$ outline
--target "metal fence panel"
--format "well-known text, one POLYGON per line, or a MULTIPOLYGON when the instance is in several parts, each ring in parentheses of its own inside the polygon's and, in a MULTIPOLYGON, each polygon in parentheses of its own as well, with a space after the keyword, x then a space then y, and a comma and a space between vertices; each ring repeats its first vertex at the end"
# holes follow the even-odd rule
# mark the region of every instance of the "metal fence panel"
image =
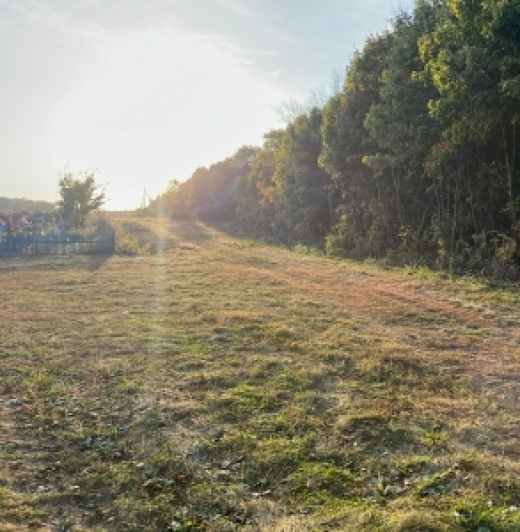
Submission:
POLYGON ((107 254, 115 251, 115 234, 109 235, 88 236, 88 238, 70 237, 59 240, 48 240, 41 237, 23 236, 18 235, 11 237, 4 237, 0 242, 0 256, 46 255, 96 254, 107 254))

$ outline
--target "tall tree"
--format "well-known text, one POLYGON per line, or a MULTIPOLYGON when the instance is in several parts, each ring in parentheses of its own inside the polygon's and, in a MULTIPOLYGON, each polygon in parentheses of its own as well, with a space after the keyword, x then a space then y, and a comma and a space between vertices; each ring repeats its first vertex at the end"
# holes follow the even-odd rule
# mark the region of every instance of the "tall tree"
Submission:
POLYGON ((517 28, 520 23, 520 3, 516 0, 501 0, 482 2, 466 0, 448 0, 439 11, 439 20, 433 32, 420 40, 420 48, 422 56, 439 94, 430 104, 431 114, 444 126, 443 141, 432 149, 432 166, 445 175, 450 184, 445 203, 450 202, 449 212, 452 243, 456 237, 467 238, 474 231, 505 230, 517 237, 518 196, 520 175, 515 164, 518 150, 516 129, 519 116, 520 38, 517 28))
POLYGON ((330 175, 318 165, 322 144, 320 129, 322 120, 322 112, 316 108, 308 113, 302 114, 291 124, 287 128, 282 138, 281 145, 276 158, 276 167, 273 178, 276 198, 280 206, 278 214, 287 229, 287 236, 295 242, 320 243, 325 235, 330 229, 333 212, 332 197, 330 187, 330 175))
POLYGON ((57 203, 58 212, 59 212, 68 226, 75 229, 81 228, 84 224, 88 215, 92 212, 98 209, 105 203, 105 193, 96 182, 94 172, 85 172, 76 177, 72 173, 68 172, 63 174, 59 180, 59 191, 60 199, 57 203))
POLYGON ((341 241, 338 245, 348 251, 365 244, 369 253, 380 254, 390 242, 390 232, 392 220, 382 208, 385 192, 380 182, 373 179, 373 171, 363 163, 364 156, 378 154, 378 144, 371 138, 365 126, 365 120, 372 106, 378 103, 380 98, 381 78, 392 37, 390 33, 369 38, 363 50, 357 53, 349 66, 343 91, 331 99, 325 108, 322 129, 323 148, 319 163, 330 175, 340 198, 339 215, 334 233, 337 233, 341 241))
POLYGON ((429 76, 421 75, 423 67, 418 47, 418 40, 433 29, 435 21, 435 8, 427 2, 419 2, 412 14, 401 13, 394 18, 391 44, 385 57, 378 102, 371 106, 364 124, 372 139, 378 144, 377 154, 368 154, 363 161, 373 170, 375 179, 386 184, 383 200, 386 204, 385 211, 393 214, 394 220, 399 223, 399 228, 395 227, 401 236, 412 237, 416 243, 422 236, 433 214, 433 202, 429 191, 432 181, 425 171, 424 162, 432 145, 440 139, 440 128, 428 111, 428 102, 438 95, 429 76))
POLYGON ((280 149, 284 130, 272 130, 265 134, 263 147, 257 152, 253 160, 250 172, 241 180, 236 189, 234 196, 236 206, 237 220, 246 228, 256 233, 263 234, 270 237, 278 238, 281 233, 281 229, 278 225, 276 216, 277 206, 275 202, 273 177, 276 169, 276 162, 277 154, 280 149))

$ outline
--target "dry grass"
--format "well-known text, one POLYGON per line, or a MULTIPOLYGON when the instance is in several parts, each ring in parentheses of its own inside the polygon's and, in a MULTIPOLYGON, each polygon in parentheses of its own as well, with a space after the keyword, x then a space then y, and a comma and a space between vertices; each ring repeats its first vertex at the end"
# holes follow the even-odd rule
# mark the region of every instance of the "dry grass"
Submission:
POLYGON ((206 225, 119 217, 113 221, 125 246, 113 257, 61 257, 2 260, 0 273, 0 530, 95 531, 129 530, 360 531, 520 530, 519 361, 519 295, 516 287, 497 289, 471 280, 447 281, 427 272, 385 271, 376 267, 299 254, 232 237, 206 225))

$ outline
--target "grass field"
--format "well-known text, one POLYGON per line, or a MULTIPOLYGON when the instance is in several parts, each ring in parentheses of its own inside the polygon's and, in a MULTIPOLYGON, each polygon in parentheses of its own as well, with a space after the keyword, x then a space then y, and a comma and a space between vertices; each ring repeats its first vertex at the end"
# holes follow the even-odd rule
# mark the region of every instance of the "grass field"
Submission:
POLYGON ((492 288, 475 280, 446 280, 427 271, 389 271, 372 266, 295 253, 227 235, 202 223, 120 219, 114 223, 128 236, 120 238, 120 254, 110 257, 54 257, 0 261, 0 531, 301 531, 520 531, 520 312, 518 287, 492 288))

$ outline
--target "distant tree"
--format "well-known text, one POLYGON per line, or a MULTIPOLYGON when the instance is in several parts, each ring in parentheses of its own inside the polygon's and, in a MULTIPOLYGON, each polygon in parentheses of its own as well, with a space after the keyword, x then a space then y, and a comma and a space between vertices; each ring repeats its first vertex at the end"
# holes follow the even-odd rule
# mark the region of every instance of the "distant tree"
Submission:
POLYGON ((36 212, 47 213, 52 213, 55 207, 53 203, 41 200, 31 200, 24 198, 12 198, 0 197, 0 213, 28 211, 32 213, 36 212))
POLYGON ((165 210, 175 219, 189 218, 193 216, 221 221, 234 219, 237 205, 234 196, 235 191, 240 187, 241 182, 245 180, 251 169, 252 163, 258 148, 250 146, 242 146, 235 154, 210 166, 197 168, 187 180, 181 183, 176 180, 170 182, 168 188, 156 201, 162 201, 165 210))
POLYGON ((105 196, 104 192, 96 182, 94 172, 85 172, 76 177, 70 171, 63 174, 59 181, 59 194, 61 198, 57 203, 57 209, 59 213, 64 219, 67 225, 75 229, 83 226, 88 215, 102 206, 105 202, 105 196))
POLYGON ((267 132, 264 136, 265 141, 263 146, 256 154, 252 162, 251 170, 244 175, 244 179, 240 182, 235 192, 234 197, 236 204, 236 216, 241 225, 251 231, 270 236, 277 236, 278 229, 276 215, 277 206, 275 202, 273 176, 276 169, 276 161, 277 155, 280 150, 284 132, 283 128, 267 132))

